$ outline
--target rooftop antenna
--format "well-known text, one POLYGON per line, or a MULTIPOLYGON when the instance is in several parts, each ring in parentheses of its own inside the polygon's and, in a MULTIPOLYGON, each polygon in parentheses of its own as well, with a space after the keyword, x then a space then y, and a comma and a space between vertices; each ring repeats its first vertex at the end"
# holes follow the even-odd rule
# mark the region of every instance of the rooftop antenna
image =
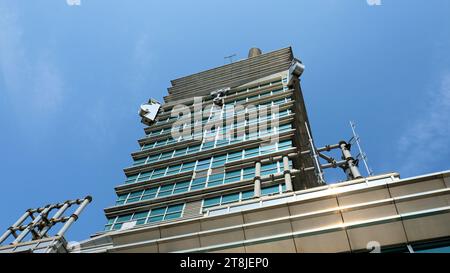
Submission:
POLYGON ((352 142, 356 143, 359 151, 359 154, 355 157, 358 159, 362 159, 364 163, 366 170, 369 176, 371 176, 374 174, 372 169, 369 167, 368 162, 368 158, 365 152, 364 153, 361 147, 359 135, 356 132, 356 126, 355 122, 351 121, 349 121, 352 131, 353 136, 352 137, 349 141, 349 143, 353 143, 352 142))
POLYGON ((231 54, 233 55, 225 56, 224 59, 228 59, 230 64, 233 63, 233 57, 238 56, 235 54, 231 54))

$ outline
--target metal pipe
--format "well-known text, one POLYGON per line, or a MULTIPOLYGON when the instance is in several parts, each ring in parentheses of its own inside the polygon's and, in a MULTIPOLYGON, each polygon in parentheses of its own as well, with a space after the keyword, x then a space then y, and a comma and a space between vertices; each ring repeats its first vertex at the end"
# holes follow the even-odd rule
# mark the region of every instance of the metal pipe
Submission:
POLYGON ((348 176, 350 174, 353 179, 360 178, 362 177, 355 163, 355 161, 350 152, 350 149, 349 144, 344 141, 339 142, 339 143, 342 153, 342 158, 347 161, 347 164, 345 168, 344 166, 344 170, 348 176))
MULTIPOLYGON (((323 147, 319 148, 316 149, 317 152, 329 151, 331 150, 340 148, 340 145, 338 144, 334 144, 332 145, 327 145, 323 147)), ((312 152, 310 150, 306 150, 301 152, 302 155, 309 154, 312 152)))
POLYGON ((305 122, 305 125, 309 140, 310 148, 310 149, 312 152, 313 159, 315 170, 316 168, 316 175, 320 184, 325 184, 325 183, 322 170, 321 169, 320 164, 316 150, 313 142, 312 137, 309 130, 307 122, 305 122))
POLYGON ((323 164, 321 166, 322 169, 333 168, 339 167, 346 164, 348 162, 344 160, 335 162, 331 163, 323 164))
POLYGON ((260 177, 261 173, 261 162, 257 161, 255 165, 255 170, 254 187, 254 197, 261 197, 261 181, 260 177))
POLYGON ((330 157, 319 152, 318 154, 319 156, 320 157, 324 159, 329 163, 334 163, 336 162, 334 158, 330 157))
POLYGON ((0 238, 0 245, 12 234, 14 229, 15 229, 19 226, 29 217, 30 213, 31 210, 27 210, 9 229, 4 233, 3 234, 0 238))
POLYGON ((292 178, 290 173, 289 160, 288 156, 283 156, 283 160, 284 178, 286 187, 286 191, 288 192, 293 191, 292 178))
POLYGON ((40 222, 43 217, 44 216, 50 211, 51 207, 52 206, 48 206, 44 208, 34 220, 30 223, 28 225, 18 236, 13 242, 13 244, 16 244, 21 242, 28 234, 34 227, 36 224, 40 222))
POLYGON ((70 202, 65 202, 63 206, 60 208, 59 209, 50 220, 50 223, 42 229, 40 233, 39 234, 40 237, 43 237, 51 228, 54 225, 55 221, 56 220, 61 217, 66 210, 70 207, 70 202))
POLYGON ((355 126, 356 128, 356 126, 354 122, 350 121, 350 125, 352 130, 353 136, 357 145, 358 149, 365 166, 367 172, 369 176, 373 176, 373 172, 368 165, 368 160, 366 155, 363 151, 360 144, 360 140, 359 135, 356 134, 355 126))
POLYGON ((63 236, 67 230, 72 224, 72 223, 78 219, 78 217, 87 205, 92 201, 92 197, 87 195, 77 209, 76 210, 69 218, 62 228, 59 231, 56 235, 59 236, 63 236))

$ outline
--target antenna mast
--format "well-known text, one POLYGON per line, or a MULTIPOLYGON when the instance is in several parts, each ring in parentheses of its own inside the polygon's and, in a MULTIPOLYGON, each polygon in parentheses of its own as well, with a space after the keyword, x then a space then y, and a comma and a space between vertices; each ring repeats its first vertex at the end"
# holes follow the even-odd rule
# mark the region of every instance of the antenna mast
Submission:
POLYGON ((235 55, 237 54, 231 54, 233 55, 225 56, 224 59, 228 59, 230 64, 233 63, 233 57, 237 56, 235 55))
POLYGON ((356 124, 352 121, 349 121, 352 131, 353 136, 352 137, 349 142, 350 144, 353 140, 356 143, 359 151, 359 154, 355 157, 358 158, 359 158, 363 160, 366 170, 369 176, 372 176, 373 174, 373 170, 369 167, 368 162, 368 158, 367 156, 363 151, 361 147, 359 134, 358 136, 355 129, 356 128, 356 124))

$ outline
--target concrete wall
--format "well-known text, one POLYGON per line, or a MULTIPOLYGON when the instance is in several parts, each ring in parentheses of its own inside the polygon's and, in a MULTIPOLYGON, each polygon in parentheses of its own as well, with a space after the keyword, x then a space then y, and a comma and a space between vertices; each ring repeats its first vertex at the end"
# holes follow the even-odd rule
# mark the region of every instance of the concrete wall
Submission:
POLYGON ((111 238, 110 244, 95 244, 95 238, 90 242, 85 242, 83 251, 134 252, 318 252, 336 252, 365 251, 369 242, 374 241, 380 243, 382 249, 433 240, 444 239, 450 237, 450 193, 449 172, 408 179, 399 180, 397 174, 391 174, 371 177, 368 182, 362 179, 267 198, 283 200, 279 204, 215 216, 205 217, 152 227, 144 227, 101 235, 111 238))

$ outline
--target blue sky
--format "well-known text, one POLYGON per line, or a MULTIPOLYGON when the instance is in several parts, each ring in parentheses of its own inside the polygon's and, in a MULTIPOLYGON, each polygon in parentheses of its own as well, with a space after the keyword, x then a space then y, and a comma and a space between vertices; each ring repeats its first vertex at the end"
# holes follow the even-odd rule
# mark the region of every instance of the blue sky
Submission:
MULTIPOLYGON (((224 56, 237 54, 237 59, 245 58, 250 47, 259 47, 265 52, 292 45, 295 55, 307 66, 302 78, 302 86, 315 141, 319 146, 350 138, 349 119, 355 120, 371 165, 375 173, 398 171, 405 177, 449 169, 450 97, 450 2, 446 0, 425 1, 381 0, 382 6, 369 6, 365 0, 277 1, 127 1, 81 0, 81 6, 68 6, 65 0, 31 1, 1 0, 0 5, 0 181, 2 197, 0 201, 0 232, 4 231, 28 208, 91 194, 95 199, 67 234, 68 240, 81 240, 102 229, 105 222, 103 208, 112 205, 115 199, 113 187, 124 182, 123 168, 131 164, 130 153, 138 149, 136 140, 144 135, 137 112, 139 104, 151 97, 162 99, 172 79, 224 64, 224 56)), ((332 172, 327 178, 334 180, 338 175, 332 172)))

